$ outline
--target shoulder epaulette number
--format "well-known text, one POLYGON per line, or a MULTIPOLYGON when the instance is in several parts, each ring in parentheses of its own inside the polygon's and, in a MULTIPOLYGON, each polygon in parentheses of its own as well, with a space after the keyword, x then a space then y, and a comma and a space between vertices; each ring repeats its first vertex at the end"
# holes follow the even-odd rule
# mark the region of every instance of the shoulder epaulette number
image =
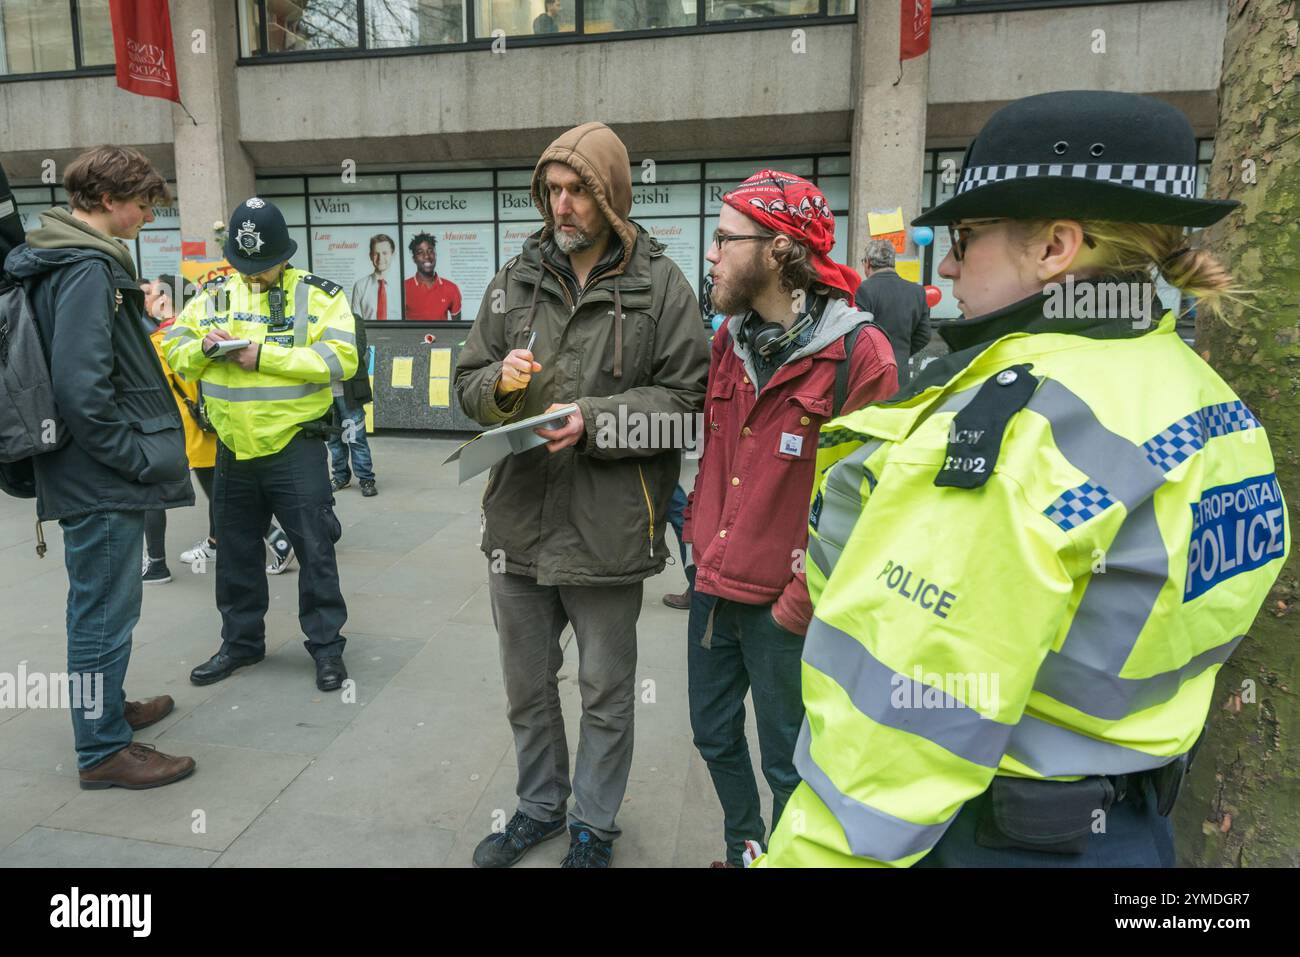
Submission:
POLYGON ((991 477, 998 459, 1006 427, 1012 417, 1027 405, 1040 381, 1031 374, 1029 364, 1019 364, 1000 371, 982 384, 975 396, 952 420, 944 461, 933 482, 936 487, 972 489, 982 487, 991 477))
POLYGON ((328 295, 332 297, 336 295, 342 290, 342 286, 336 283, 310 273, 304 273, 299 280, 321 289, 328 295))

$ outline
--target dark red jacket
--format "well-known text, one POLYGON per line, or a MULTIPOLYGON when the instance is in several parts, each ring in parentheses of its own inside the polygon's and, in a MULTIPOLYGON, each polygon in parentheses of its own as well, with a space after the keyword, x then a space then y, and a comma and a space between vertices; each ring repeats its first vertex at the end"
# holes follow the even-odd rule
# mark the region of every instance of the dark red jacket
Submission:
MULTIPOLYGON (((837 365, 846 358, 843 332, 864 316, 844 302, 829 303, 807 355, 790 359, 778 369, 759 396, 726 325, 714 337, 704 418, 704 447, 695 486, 686 511, 684 538, 692 544, 696 588, 704 593, 748 604, 773 604, 773 617, 785 629, 803 635, 813 613, 802 571, 819 429, 831 416, 837 365)), ((847 395, 841 415, 897 392, 897 366, 888 338, 877 326, 867 324, 859 333, 851 362, 847 395)))

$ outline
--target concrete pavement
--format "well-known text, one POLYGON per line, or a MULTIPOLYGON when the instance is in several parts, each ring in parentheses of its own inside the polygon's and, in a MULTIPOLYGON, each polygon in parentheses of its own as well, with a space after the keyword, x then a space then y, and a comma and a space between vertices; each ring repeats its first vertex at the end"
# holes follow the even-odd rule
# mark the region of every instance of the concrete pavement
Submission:
MULTIPOLYGON (((474 844, 515 810, 515 763, 486 588, 487 561, 479 551, 479 507, 485 476, 457 487, 454 468, 439 464, 457 444, 449 439, 372 436, 380 496, 364 500, 355 484, 337 494, 340 574, 349 610, 346 662, 356 685, 355 702, 317 691, 297 620, 297 572, 272 578, 266 661, 207 688, 190 685, 187 672, 218 649, 220 622, 214 606, 212 569, 195 575, 177 557, 206 531, 206 505, 169 512, 168 559, 174 582, 147 587, 125 689, 131 699, 171 693, 176 712, 135 737, 168 753, 193 755, 199 767, 190 779, 149 792, 79 790, 70 720, 65 710, 0 708, 0 866, 468 866, 474 844)), ((721 812, 705 767, 692 744, 686 700, 685 613, 666 608, 659 599, 686 586, 680 567, 672 566, 647 582, 640 625, 635 753, 613 866, 703 866, 723 856, 721 812)), ((34 556, 34 504, 0 496, 0 672, 62 672, 66 666, 64 611, 67 586, 58 524, 44 526, 50 550, 43 561, 34 556)), ((560 686, 572 761, 580 715, 576 647, 568 631, 560 686)), ((568 842, 557 839, 534 850, 519 866, 557 866, 568 842)), ((753 764, 759 764, 751 712, 749 723, 753 764)), ((767 819, 771 798, 759 774, 767 819)))

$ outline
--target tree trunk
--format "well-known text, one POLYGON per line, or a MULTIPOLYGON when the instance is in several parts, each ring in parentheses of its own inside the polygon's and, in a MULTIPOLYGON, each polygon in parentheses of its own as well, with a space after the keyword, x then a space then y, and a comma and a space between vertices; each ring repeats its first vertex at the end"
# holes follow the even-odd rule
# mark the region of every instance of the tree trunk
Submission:
POLYGON ((1265 426, 1290 514, 1293 542, 1291 555, 1251 631, 1218 675, 1209 730, 1174 815, 1180 864, 1195 866, 1300 866, 1300 750, 1292 736, 1300 732, 1298 689, 1297 547, 1294 542, 1295 519, 1300 506, 1300 183, 1300 60, 1295 0, 1229 0, 1215 152, 1208 196, 1238 199, 1244 205, 1202 237, 1231 270, 1237 285, 1253 293, 1249 306, 1231 303, 1220 321, 1201 314, 1197 321, 1197 350, 1227 381, 1265 426))

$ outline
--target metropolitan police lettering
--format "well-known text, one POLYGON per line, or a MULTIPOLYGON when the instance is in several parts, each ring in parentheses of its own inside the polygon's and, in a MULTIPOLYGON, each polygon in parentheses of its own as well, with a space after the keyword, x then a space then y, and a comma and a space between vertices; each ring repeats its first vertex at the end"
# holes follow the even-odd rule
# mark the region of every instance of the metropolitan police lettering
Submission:
POLYGON ((1259 567, 1284 554, 1285 540, 1284 510, 1280 490, 1275 473, 1246 479, 1235 484, 1219 486, 1206 490, 1197 503, 1192 504, 1193 526, 1189 547, 1184 602, 1190 601, 1222 582, 1236 575, 1259 567))

